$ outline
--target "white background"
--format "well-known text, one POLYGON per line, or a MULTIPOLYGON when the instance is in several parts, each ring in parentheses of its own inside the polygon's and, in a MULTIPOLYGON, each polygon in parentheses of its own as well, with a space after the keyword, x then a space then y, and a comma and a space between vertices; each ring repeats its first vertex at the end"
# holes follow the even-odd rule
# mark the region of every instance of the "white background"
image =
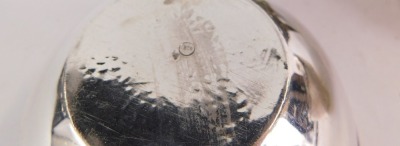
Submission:
MULTIPOLYGON (((337 75, 344 90, 343 100, 348 100, 353 118, 359 132, 361 146, 392 145, 400 145, 400 42, 400 0, 270 0, 271 4, 276 7, 277 11, 294 20, 323 49, 331 68, 337 75)), ((0 145, 48 145, 50 141, 50 127, 53 115, 57 80, 68 52, 69 44, 71 37, 77 35, 83 24, 82 20, 92 15, 94 10, 107 3, 103 0, 0 0, 0 132, 0 145)))

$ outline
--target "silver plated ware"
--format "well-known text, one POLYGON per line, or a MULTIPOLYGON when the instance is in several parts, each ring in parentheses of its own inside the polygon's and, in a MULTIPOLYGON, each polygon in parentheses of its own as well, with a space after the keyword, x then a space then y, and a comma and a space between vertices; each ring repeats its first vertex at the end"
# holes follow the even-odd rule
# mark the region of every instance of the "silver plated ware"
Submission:
POLYGON ((318 57, 313 57, 315 62, 309 62, 292 50, 299 48, 311 49, 307 46, 301 43, 301 36, 272 10, 265 1, 238 0, 232 1, 206 0, 118 0, 95 17, 83 32, 81 38, 67 60, 62 74, 60 78, 57 105, 53 123, 52 138, 52 145, 92 145, 96 146, 117 145, 295 145, 332 145, 332 128, 342 128, 329 125, 332 102, 328 83, 329 77, 323 65, 315 67, 318 57))

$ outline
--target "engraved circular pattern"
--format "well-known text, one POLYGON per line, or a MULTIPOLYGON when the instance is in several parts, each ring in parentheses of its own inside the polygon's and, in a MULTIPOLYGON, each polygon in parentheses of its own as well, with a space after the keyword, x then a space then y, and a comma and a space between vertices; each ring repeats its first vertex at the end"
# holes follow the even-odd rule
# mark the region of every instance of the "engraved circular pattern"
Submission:
POLYGON ((191 55, 195 52, 195 48, 194 44, 193 44, 189 42, 186 42, 182 43, 179 47, 179 51, 182 55, 186 56, 190 56, 191 55))

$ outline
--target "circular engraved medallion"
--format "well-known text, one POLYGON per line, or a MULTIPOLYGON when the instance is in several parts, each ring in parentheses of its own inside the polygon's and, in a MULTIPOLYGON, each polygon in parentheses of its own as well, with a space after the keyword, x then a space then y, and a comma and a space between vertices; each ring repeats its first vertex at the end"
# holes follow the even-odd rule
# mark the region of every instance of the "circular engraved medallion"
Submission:
POLYGON ((192 55, 195 51, 195 47, 192 43, 186 42, 182 43, 179 47, 179 51, 182 55, 187 56, 188 56, 192 55))

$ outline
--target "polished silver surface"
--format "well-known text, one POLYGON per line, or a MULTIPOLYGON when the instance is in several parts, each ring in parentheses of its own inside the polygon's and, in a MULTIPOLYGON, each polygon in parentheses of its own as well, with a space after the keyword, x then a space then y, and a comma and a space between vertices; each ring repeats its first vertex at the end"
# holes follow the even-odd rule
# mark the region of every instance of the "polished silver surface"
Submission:
POLYGON ((330 111, 330 96, 325 82, 314 69, 312 63, 308 63, 292 51, 292 34, 297 34, 293 29, 281 21, 268 6, 266 2, 245 0, 226 1, 206 0, 119 0, 107 8, 89 24, 67 61, 60 79, 58 100, 53 125, 52 145, 208 145, 318 145, 319 137, 319 119, 330 111))

